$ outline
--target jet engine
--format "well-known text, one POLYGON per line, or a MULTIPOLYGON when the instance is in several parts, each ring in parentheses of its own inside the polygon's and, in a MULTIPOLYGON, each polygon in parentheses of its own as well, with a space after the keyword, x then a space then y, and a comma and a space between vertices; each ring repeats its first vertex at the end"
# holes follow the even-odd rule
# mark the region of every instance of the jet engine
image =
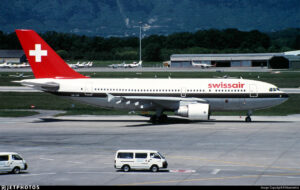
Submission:
POLYGON ((175 114, 184 117, 188 117, 189 119, 196 120, 208 120, 209 118, 209 104, 201 103, 197 103, 193 104, 181 105, 178 110, 175 111, 175 114))

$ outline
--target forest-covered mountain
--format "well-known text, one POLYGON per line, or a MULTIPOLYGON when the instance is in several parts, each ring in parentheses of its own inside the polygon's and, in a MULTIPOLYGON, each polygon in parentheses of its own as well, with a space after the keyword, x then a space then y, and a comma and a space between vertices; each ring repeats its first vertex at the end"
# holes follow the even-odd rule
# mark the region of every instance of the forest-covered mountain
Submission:
POLYGON ((215 28, 217 29, 234 28, 245 31, 249 31, 255 29, 266 32, 281 30, 287 28, 300 28, 300 0, 50 0, 1 0, 0 7, 0 30, 7 32, 12 32, 17 28, 28 28, 37 30, 39 32, 52 31, 90 35, 109 36, 127 36, 138 35, 139 29, 135 27, 142 21, 146 35, 155 34, 162 35, 185 31, 192 32, 199 30, 215 28))

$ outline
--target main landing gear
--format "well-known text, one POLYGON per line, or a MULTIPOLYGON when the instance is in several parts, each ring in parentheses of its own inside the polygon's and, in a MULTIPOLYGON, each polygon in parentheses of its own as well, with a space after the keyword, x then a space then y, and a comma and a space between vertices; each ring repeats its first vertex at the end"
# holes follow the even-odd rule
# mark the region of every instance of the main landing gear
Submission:
POLYGON ((159 123, 163 123, 167 121, 168 118, 166 114, 163 114, 163 110, 161 109, 157 109, 156 112, 156 114, 151 116, 150 121, 151 123, 155 124, 159 123))
POLYGON ((253 120, 251 119, 252 111, 250 109, 247 114, 247 117, 245 118, 245 122, 251 122, 253 120))
POLYGON ((154 124, 158 123, 162 123, 166 122, 168 117, 167 116, 166 114, 163 114, 159 116, 155 115, 151 116, 150 121, 150 122, 154 124))

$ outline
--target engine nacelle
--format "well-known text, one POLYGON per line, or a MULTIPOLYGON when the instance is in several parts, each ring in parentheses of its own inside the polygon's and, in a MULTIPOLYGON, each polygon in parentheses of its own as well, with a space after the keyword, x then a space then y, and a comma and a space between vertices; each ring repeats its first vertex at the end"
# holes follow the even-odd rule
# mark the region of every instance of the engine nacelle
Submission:
POLYGON ((192 104, 184 105, 180 106, 178 110, 174 112, 176 113, 174 114, 184 117, 188 117, 189 119, 198 120, 208 120, 209 118, 209 104, 199 103, 194 103, 196 104, 192 104))

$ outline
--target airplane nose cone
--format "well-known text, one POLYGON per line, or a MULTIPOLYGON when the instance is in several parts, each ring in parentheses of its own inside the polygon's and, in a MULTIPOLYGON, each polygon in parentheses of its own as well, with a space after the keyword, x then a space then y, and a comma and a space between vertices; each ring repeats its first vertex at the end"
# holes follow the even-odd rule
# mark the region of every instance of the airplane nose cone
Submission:
POLYGON ((279 96, 276 101, 274 99, 274 103, 278 105, 287 101, 289 96, 288 94, 283 92, 284 93, 280 93, 279 96))

